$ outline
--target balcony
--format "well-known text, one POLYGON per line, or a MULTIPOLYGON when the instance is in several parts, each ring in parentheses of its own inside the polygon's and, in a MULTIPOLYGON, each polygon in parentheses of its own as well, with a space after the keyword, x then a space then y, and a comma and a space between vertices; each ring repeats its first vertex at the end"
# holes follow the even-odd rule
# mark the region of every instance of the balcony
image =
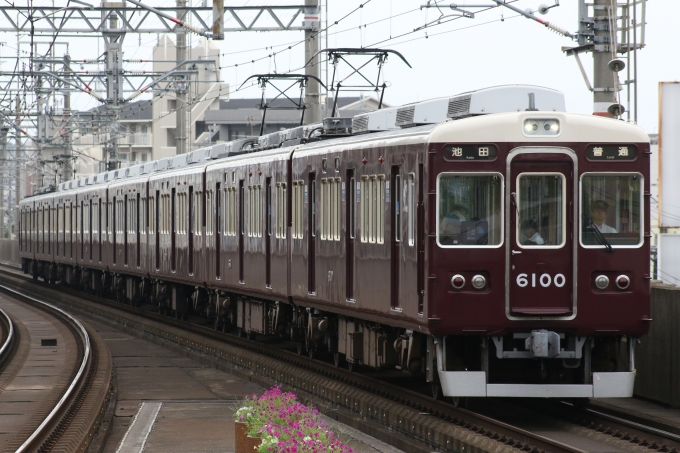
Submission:
POLYGON ((119 145, 134 146, 139 146, 152 147, 152 133, 130 133, 132 134, 122 135, 119 140, 119 145))

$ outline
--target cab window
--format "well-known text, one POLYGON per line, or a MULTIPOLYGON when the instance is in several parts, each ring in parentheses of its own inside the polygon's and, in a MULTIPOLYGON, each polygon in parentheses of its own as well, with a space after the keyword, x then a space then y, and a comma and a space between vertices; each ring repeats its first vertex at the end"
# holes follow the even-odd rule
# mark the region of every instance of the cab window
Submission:
POLYGON ((643 179, 640 173, 618 174, 606 174, 588 173, 581 176, 581 244, 586 247, 605 247, 607 243, 613 247, 620 246, 637 247, 642 244, 643 218, 642 205, 642 195, 643 179))
POLYGON ((564 175, 560 173, 523 173, 518 176, 516 201, 517 205, 518 224, 516 241, 519 247, 533 247, 556 248, 562 247, 565 242, 565 211, 566 207, 564 195, 566 182, 564 175))
POLYGON ((500 246, 503 238, 502 201, 503 180, 500 174, 443 173, 438 176, 437 191, 437 243, 443 247, 483 247, 500 246))

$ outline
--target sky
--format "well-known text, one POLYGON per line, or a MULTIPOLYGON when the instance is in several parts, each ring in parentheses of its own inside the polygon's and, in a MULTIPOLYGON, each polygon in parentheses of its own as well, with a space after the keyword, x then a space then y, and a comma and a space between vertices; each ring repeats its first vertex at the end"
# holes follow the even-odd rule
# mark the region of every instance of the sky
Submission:
MULTIPOLYGON (((394 57, 385 65, 386 103, 396 105, 503 84, 529 84, 554 88, 565 93, 567 111, 590 114, 593 110, 593 101, 574 58, 565 56, 560 48, 576 46, 575 42, 505 8, 494 8, 480 12, 480 8, 465 8, 477 12, 474 18, 453 17, 449 1, 439 3, 440 8, 420 8, 428 0, 328 0, 328 47, 376 47, 398 51, 409 61, 411 69, 394 57), (414 32, 419 27, 436 20, 443 14, 442 22, 414 32)), ((658 85, 660 81, 680 80, 680 59, 673 55, 673 44, 680 42, 680 31, 676 18, 680 16, 680 0, 648 0, 646 11, 645 48, 638 52, 638 124, 649 133, 658 132, 658 85)), ((221 54, 221 80, 230 84, 232 98, 259 97, 261 93, 258 87, 235 90, 250 74, 298 70, 304 65, 304 45, 286 49, 305 38, 302 31, 283 32, 241 32, 227 33, 224 41, 214 41, 221 54), (276 57, 267 57, 277 51, 276 57)), ((578 29, 578 0, 562 0, 546 14, 537 16, 572 32, 578 29)), ((157 35, 127 35, 124 42, 125 58, 150 58, 157 35)), ((91 58, 104 49, 101 38, 69 38, 71 59, 91 58)), ((301 0, 241 0, 225 3, 234 6, 299 4, 301 0)), ((554 5, 556 0, 518 0, 512 4, 524 10, 537 10, 541 4, 554 5)), ((75 108, 90 109, 98 103, 83 94, 72 102, 75 108)), ((592 54, 582 54, 581 58, 592 85, 592 54)), ((147 4, 154 6, 174 6, 175 0, 148 0, 147 4)), ((493 3, 489 0, 457 0, 458 6, 493 3)), ((629 107, 625 86, 620 98, 623 105, 629 107)), ((620 82, 626 81, 627 74, 625 70, 620 73, 620 82)), ((127 69, 152 69, 136 64, 127 69)), ((204 0, 188 0, 193 5, 200 5, 204 0)), ((11 49, 2 49, 2 55, 11 54, 11 49)), ((200 38, 194 35, 191 39, 195 45, 200 38)), ((54 0, 57 7, 66 0, 54 0)), ((372 64, 368 73, 376 74, 372 64)), ((321 34, 323 48, 327 39, 321 34)))

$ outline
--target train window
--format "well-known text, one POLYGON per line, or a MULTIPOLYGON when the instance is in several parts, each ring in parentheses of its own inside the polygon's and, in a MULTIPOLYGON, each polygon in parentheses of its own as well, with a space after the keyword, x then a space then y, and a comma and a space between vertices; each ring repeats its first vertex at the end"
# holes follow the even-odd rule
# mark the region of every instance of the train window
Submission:
POLYGON ((225 187, 224 190, 224 236, 236 236, 236 222, 237 218, 236 205, 236 187, 225 187))
POLYGON ((566 180, 562 173, 525 173, 518 176, 517 187, 517 193, 518 227, 516 233, 517 244, 521 247, 529 247, 558 248, 563 246, 565 242, 566 210, 566 199, 564 195, 566 180))
MULTIPOLYGON (((438 176, 437 189, 437 242, 440 247, 497 247, 501 245, 503 236, 502 201, 503 180, 501 174, 467 173, 443 173, 438 176)), ((409 198, 409 243, 415 242, 416 229, 415 222, 416 207, 415 202, 415 176, 411 174, 409 180, 410 193, 409 198)))
POLYGON ((302 239, 304 230, 303 225, 304 192, 305 185, 303 180, 293 181, 292 218, 292 235, 294 239, 302 239))
POLYGON ((134 198, 130 197, 127 200, 128 204, 127 209, 127 213, 130 218, 128 222, 126 223, 127 225, 127 233, 130 234, 134 234, 135 225, 134 224, 134 217, 133 213, 135 212, 135 204, 136 200, 134 198))
POLYGON ((193 233, 198 236, 202 236, 202 222, 201 224, 202 214, 201 210, 202 206, 201 199, 202 193, 199 191, 194 192, 193 208, 194 212, 192 214, 193 229, 193 233))
POLYGON ((321 240, 340 241, 340 211, 341 207, 340 203, 341 183, 341 178, 322 178, 321 183, 321 240))
POLYGON ((276 186, 276 232, 276 238, 285 239, 286 235, 286 183, 277 183, 276 186))
POLYGON ((210 190, 206 192, 206 201, 207 205, 206 214, 206 235, 213 235, 214 221, 213 216, 215 211, 213 207, 213 192, 214 191, 210 190))
MULTIPOLYGON (((348 223, 349 235, 351 239, 355 239, 355 215, 356 197, 354 196, 355 184, 355 178, 350 176, 348 183, 347 192, 347 196, 346 201, 348 205, 348 215, 349 219, 348 223)), ((353 169, 348 171, 348 176, 355 174, 353 169)))
POLYGON ((149 197, 148 200, 148 215, 147 222, 148 230, 148 234, 154 234, 155 229, 155 217, 154 212, 155 208, 154 197, 149 197))
POLYGON ((361 242, 373 243, 384 244, 384 224, 385 194, 385 180, 384 175, 369 175, 361 177, 361 242))
POLYGON ((249 221, 248 230, 248 235, 251 237, 262 237, 262 224, 263 220, 262 215, 262 185, 252 185, 248 187, 248 217, 249 221))
POLYGON ((271 178, 268 179, 266 186, 266 213, 267 231, 267 235, 270 236, 272 235, 273 225, 273 214, 272 189, 271 178))
POLYGON ((588 173, 581 175, 581 243, 584 247, 593 248, 603 248, 607 242, 613 247, 640 247, 643 242, 643 194, 641 188, 644 187, 642 175, 638 173, 616 174, 609 173, 603 174, 588 173))
POLYGON ((183 234, 187 234, 187 225, 188 215, 187 211, 188 207, 187 198, 187 194, 182 192, 177 194, 178 208, 177 214, 178 218, 177 220, 178 228, 178 233, 183 234))
POLYGON ((408 245, 412 247, 415 243, 416 219, 415 213, 416 211, 415 194, 415 174, 410 172, 406 185, 406 200, 403 210, 408 217, 408 245))
POLYGON ((394 178, 394 187, 392 188, 394 200, 393 199, 394 207, 394 238, 395 242, 401 242, 401 233, 402 211, 402 192, 401 194, 402 182, 401 175, 396 174, 394 178))

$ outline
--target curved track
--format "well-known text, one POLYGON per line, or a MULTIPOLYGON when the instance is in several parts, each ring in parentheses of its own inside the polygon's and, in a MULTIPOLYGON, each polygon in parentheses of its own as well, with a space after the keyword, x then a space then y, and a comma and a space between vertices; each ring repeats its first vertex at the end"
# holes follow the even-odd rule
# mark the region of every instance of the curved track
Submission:
POLYGON ((0 308, 0 372, 9 360, 14 352, 14 347, 16 340, 14 325, 10 317, 0 308))
POLYGON ((0 304, 14 319, 12 332, 21 340, 16 342, 15 352, 0 375, 0 405, 12 408, 12 416, 4 419, 0 443, 2 451, 30 452, 69 451, 79 451, 88 444, 99 420, 96 416, 107 398, 111 369, 108 353, 100 339, 92 340, 89 332, 78 320, 58 307, 5 286, 0 286, 0 304), (98 373, 105 372, 108 367, 109 380, 95 379, 98 373), (101 383, 105 386, 104 397, 94 398, 101 383), (95 412, 84 418, 80 416, 83 412, 95 412), (86 410, 91 404, 96 411, 86 410), (103 354, 104 362, 99 360, 103 354))

